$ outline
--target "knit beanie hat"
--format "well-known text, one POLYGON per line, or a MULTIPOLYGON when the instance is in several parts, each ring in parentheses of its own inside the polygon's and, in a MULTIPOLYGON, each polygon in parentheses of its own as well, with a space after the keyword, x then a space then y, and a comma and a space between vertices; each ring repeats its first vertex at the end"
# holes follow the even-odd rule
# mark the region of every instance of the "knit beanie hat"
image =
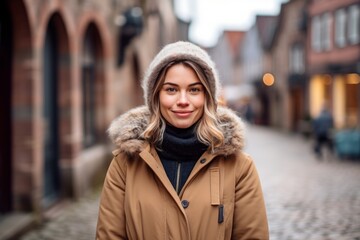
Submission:
POLYGON ((179 41, 167 45, 157 54, 149 66, 146 72, 143 80, 142 85, 144 92, 144 99, 147 106, 151 106, 151 94, 154 90, 154 88, 159 77, 162 69, 170 62, 174 61, 189 60, 199 65, 203 70, 211 92, 215 100, 216 105, 218 100, 220 89, 220 85, 217 72, 214 62, 211 59, 207 52, 202 49, 196 45, 189 42, 179 41))

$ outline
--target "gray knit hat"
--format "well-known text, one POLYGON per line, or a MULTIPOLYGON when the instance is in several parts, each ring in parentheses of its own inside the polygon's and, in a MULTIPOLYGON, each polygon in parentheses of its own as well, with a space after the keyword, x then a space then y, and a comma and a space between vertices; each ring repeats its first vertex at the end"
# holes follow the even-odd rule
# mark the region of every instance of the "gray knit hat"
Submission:
POLYGON ((146 72, 143 80, 142 85, 144 92, 144 99, 147 106, 151 106, 151 98, 149 93, 153 92, 155 84, 159 77, 161 70, 170 62, 175 61, 188 60, 192 61, 196 63, 203 69, 206 79, 209 84, 211 93, 214 97, 217 104, 220 90, 220 85, 216 68, 214 63, 211 59, 207 52, 202 49, 194 44, 189 42, 179 41, 167 45, 156 55, 146 72))

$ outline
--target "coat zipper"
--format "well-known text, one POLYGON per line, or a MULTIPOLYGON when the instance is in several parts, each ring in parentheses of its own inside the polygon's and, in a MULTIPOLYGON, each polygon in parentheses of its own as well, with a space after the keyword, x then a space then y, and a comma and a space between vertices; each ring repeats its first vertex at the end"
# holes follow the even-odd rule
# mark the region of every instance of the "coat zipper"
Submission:
POLYGON ((177 165, 176 181, 176 191, 179 195, 180 190, 179 188, 180 184, 180 180, 181 166, 181 162, 178 162, 177 165))

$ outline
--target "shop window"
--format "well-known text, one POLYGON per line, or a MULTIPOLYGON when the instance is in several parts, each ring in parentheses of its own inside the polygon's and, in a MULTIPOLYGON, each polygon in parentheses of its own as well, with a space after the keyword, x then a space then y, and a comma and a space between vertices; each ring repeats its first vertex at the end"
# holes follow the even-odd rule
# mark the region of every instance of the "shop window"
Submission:
POLYGON ((330 108, 332 104, 332 97, 333 81, 333 77, 330 75, 326 75, 328 74, 324 75, 323 74, 324 91, 324 101, 330 104, 330 108))
POLYGON ((360 77, 358 74, 354 73, 346 75, 346 105, 347 125, 350 126, 354 126, 359 122, 357 114, 360 108, 359 100, 360 98, 359 86, 360 82, 360 77))

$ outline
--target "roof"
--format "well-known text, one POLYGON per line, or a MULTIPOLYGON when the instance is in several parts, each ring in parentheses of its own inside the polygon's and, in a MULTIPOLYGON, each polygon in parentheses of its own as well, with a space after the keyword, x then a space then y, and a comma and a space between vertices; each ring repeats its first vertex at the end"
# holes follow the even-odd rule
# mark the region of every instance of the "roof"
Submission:
POLYGON ((241 43, 244 38, 246 32, 244 31, 226 30, 225 30, 223 34, 229 43, 230 49, 231 47, 232 52, 237 53, 240 47, 241 43))
POLYGON ((271 45, 274 34, 278 21, 278 16, 262 15, 257 15, 256 18, 255 24, 258 30, 260 40, 262 45, 264 49, 268 49, 271 45))

